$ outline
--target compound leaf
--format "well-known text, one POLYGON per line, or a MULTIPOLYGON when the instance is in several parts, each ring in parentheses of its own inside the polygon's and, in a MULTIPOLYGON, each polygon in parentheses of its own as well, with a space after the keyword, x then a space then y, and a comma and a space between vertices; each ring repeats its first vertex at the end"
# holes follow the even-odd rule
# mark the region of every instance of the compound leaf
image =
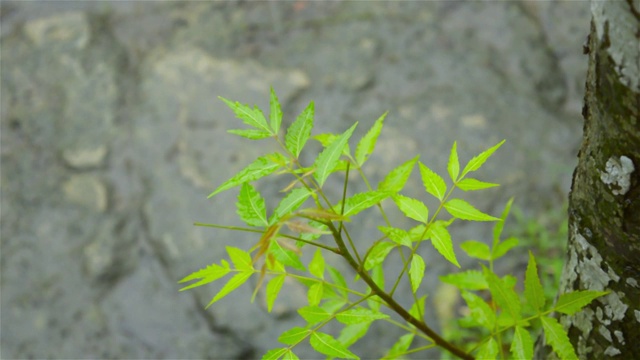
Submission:
POLYGON ((327 334, 319 332, 315 332, 311 335, 310 342, 311 346, 318 352, 328 356, 333 357, 352 359, 360 359, 356 355, 351 352, 342 344, 331 336, 327 334))
POLYGON ((417 221, 424 223, 428 223, 429 219, 428 216, 429 214, 427 206, 422 202, 416 199, 397 194, 393 196, 393 200, 401 211, 408 217, 417 221))
POLYGON ((416 293, 423 279, 425 272, 425 263, 422 257, 418 254, 414 254, 411 263, 409 272, 411 285, 413 293, 416 293))
POLYGON ((604 295, 608 294, 610 292, 604 291, 585 290, 583 291, 576 291, 560 295, 559 299, 554 307, 554 310, 565 314, 572 315, 579 311, 593 300, 604 295))
POLYGON ((249 271, 253 272, 254 270, 251 257, 249 253, 241 249, 234 247, 227 246, 226 249, 232 262, 237 270, 244 271, 249 271))
POLYGON ((285 138, 285 148, 297 159, 310 136, 313 126, 314 108, 314 104, 312 101, 288 128, 285 138))
POLYGON ((542 324, 546 341, 559 356, 562 359, 567 359, 569 360, 578 359, 567 335, 567 334, 562 325, 559 324, 555 318, 544 316, 540 318, 542 324))
POLYGON ((477 171, 484 163, 506 140, 502 140, 502 141, 494 146, 474 157, 473 157, 465 167, 462 173, 463 178, 468 172, 477 171))
POLYGON ((418 159, 418 155, 412 159, 406 162, 392 170, 379 185, 378 189, 383 191, 387 191, 392 193, 396 193, 402 190, 406 182, 411 174, 413 168, 418 159))
POLYGON ((419 164, 422 181, 425 188, 427 192, 442 201, 446 193, 447 187, 445 181, 436 173, 420 162, 419 164))
POLYGON ((356 127, 358 123, 356 123, 342 134, 320 153, 316 159, 314 165, 315 171, 313 175, 321 188, 329 175, 334 169, 338 165, 339 159, 348 141, 356 127))
POLYGON ((265 201, 257 190, 248 183, 243 183, 238 195, 237 212, 240 217, 247 225, 254 226, 267 226, 268 222, 266 216, 266 212, 265 201))
POLYGON ((283 158, 281 154, 277 153, 273 153, 258 158, 252 163, 239 172, 231 178, 222 184, 213 192, 207 197, 209 198, 223 191, 239 185, 246 182, 250 182, 271 174, 280 168, 282 163, 283 158))
POLYGON ((246 282, 250 278, 253 273, 248 271, 246 272, 242 272, 238 273, 232 277, 214 297, 206 307, 207 308, 233 291, 246 282))
POLYGON ((369 156, 374 150, 378 137, 381 132, 383 125, 387 113, 386 111, 383 115, 378 118, 372 127, 362 138, 358 144, 356 149, 355 158, 359 167, 361 167, 365 163, 369 156))
POLYGON ((450 262, 460 268, 460 266, 456 258, 453 248, 453 246, 450 234, 445 226, 434 223, 429 229, 429 238, 431 238, 433 246, 437 249, 436 250, 450 262))
POLYGON ((203 269, 195 272, 180 280, 179 283, 191 281, 197 279, 202 279, 195 283, 189 285, 180 289, 182 291, 190 289, 201 286, 219 279, 223 277, 229 273, 230 269, 227 263, 226 262, 222 263, 227 266, 221 266, 216 264, 212 264, 203 269))
POLYGON ((479 221, 496 221, 500 219, 494 217, 487 214, 483 213, 475 208, 467 202, 461 199, 452 199, 444 204, 445 209, 454 217, 464 220, 479 221))
POLYGON ((266 120, 261 110, 255 105, 253 109, 249 106, 236 101, 237 102, 233 102, 222 97, 219 97, 235 114, 237 118, 241 119, 246 124, 256 128, 267 132, 271 132, 271 130, 267 124, 266 120))

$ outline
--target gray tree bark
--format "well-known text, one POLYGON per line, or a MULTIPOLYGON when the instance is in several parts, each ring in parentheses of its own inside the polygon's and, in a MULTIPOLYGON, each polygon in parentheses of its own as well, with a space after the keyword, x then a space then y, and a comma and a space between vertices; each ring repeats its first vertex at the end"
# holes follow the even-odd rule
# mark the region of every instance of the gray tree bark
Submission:
MULTIPOLYGON (((557 315, 568 333, 579 359, 617 358, 622 359, 638 358, 640 354, 640 0, 621 0, 617 1, 592 1, 592 19, 590 36, 585 50, 590 54, 584 108, 584 134, 577 167, 574 172, 569 204, 569 234, 567 259, 561 279, 560 294, 576 290, 609 290, 609 294, 594 301, 574 316, 557 315)), ((548 357, 549 349, 538 346, 538 357, 548 357)))

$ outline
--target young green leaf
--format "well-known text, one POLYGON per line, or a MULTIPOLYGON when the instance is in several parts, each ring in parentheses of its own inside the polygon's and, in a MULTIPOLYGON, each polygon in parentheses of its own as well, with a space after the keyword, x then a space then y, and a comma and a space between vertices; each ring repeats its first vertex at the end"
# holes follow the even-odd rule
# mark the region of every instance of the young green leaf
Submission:
POLYGON ((263 355, 262 360, 277 360, 284 356, 286 353, 290 351, 290 349, 288 348, 279 348, 275 349, 272 349, 263 355))
POLYGON ((254 270, 251 257, 249 253, 241 249, 233 247, 227 246, 226 249, 232 262, 237 270, 244 271, 249 271, 253 272, 254 270))
POLYGON ((282 155, 278 153, 273 153, 259 158, 239 172, 231 178, 222 184, 213 192, 208 196, 209 198, 223 191, 239 185, 243 183, 253 181, 273 173, 281 167, 281 163, 282 155))
POLYGON ((378 118, 370 130, 363 137, 358 144, 356 149, 355 158, 358 165, 360 168, 364 164, 370 155, 374 150, 378 137, 381 132, 383 125, 387 113, 386 111, 383 115, 378 118))
POLYGON ((457 142, 454 141, 450 154, 450 155, 447 168, 449 174, 453 182, 454 182, 458 179, 459 171, 459 162, 457 152, 457 142))
POLYGON ((321 298, 322 300, 323 292, 323 284, 322 282, 318 282, 310 286, 310 287, 307 294, 308 301, 310 306, 315 306, 319 305, 321 298))
POLYGON ((485 189, 499 186, 499 184, 491 183, 480 181, 476 179, 470 178, 465 178, 456 183, 457 187, 464 191, 472 191, 485 189))
POLYGON ((274 240, 272 241, 269 249, 269 253, 273 255, 275 259, 286 266, 289 266, 298 270, 307 271, 300 259, 298 254, 291 250, 283 248, 279 242, 274 240))
POLYGON ((309 306, 298 309, 298 313, 306 320, 309 325, 312 325, 325 320, 331 318, 331 314, 323 309, 317 306, 309 306))
POLYGON ((233 276, 214 297, 205 308, 207 308, 233 291, 246 282, 251 276, 253 272, 246 271, 248 272, 240 272, 233 276))
POLYGON ((553 309, 554 310, 568 315, 572 315, 581 310, 584 306, 588 305, 592 301, 597 298, 605 295, 609 293, 608 291, 603 291, 585 290, 583 291, 576 291, 560 295, 559 299, 553 309))
POLYGON ((308 336, 313 331, 300 327, 295 327, 282 333, 278 339, 282 343, 288 345, 296 345, 308 336))
POLYGON ((418 155, 412 159, 406 162, 392 170, 378 186, 378 190, 387 191, 387 192, 396 193, 402 190, 406 182, 411 174, 413 168, 418 160, 418 155))
POLYGON ((474 240, 469 240, 460 244, 461 249, 465 251, 470 257, 478 259, 487 261, 491 259, 491 255, 489 247, 484 243, 474 240))
POLYGON ((328 133, 324 133, 322 134, 318 134, 311 137, 315 140, 316 140, 321 143, 322 146, 326 148, 328 146, 340 136, 338 134, 328 133))
POLYGON ((337 340, 346 347, 349 347, 366 334, 372 322, 363 322, 359 323, 347 325, 343 328, 337 340))
MULTIPOLYGON (((493 252, 492 256, 493 260, 495 260, 505 255, 509 250, 518 245, 518 239, 514 237, 510 237, 493 248, 493 252)), ((501 224, 502 221, 497 222, 501 224)))
POLYGON ((415 335, 411 332, 400 337, 383 358, 384 359, 395 359, 402 355, 406 353, 410 346, 413 340, 415 335))
MULTIPOLYGON (((367 192, 355 194, 345 200, 344 208, 344 212, 343 216, 353 216, 375 205, 390 196, 389 192, 379 191, 370 191, 367 192)), ((342 203, 337 204, 339 205, 334 206, 335 211, 340 212, 342 207, 342 203)))
POLYGON ((411 285, 413 293, 416 293, 421 283, 425 273, 425 263, 422 257, 418 254, 414 254, 411 263, 409 272, 411 285))
POLYGON ((533 342, 529 333, 527 330, 520 326, 516 326, 514 335, 510 350, 512 354, 515 359, 533 359, 533 342))
POLYGON ((318 155, 314 164, 315 171, 313 175, 321 188, 329 175, 338 164, 341 155, 348 141, 356 127, 358 123, 356 123, 341 135, 318 155))
MULTIPOLYGON (((371 271, 371 278, 380 289, 385 290, 385 283, 384 272, 382 264, 377 264, 371 271)), ((374 296, 367 299, 367 302, 370 308, 375 311, 379 311, 382 303, 379 297, 374 296)))
POLYGON ((232 109, 236 116, 238 118, 248 125, 267 132, 271 132, 271 130, 267 124, 266 120, 261 110, 256 106, 253 109, 249 106, 236 101, 237 102, 233 102, 222 97, 219 97, 228 107, 232 109))
POLYGON ((540 281, 538 274, 536 262, 535 258, 529 250, 529 260, 525 276, 524 291, 525 297, 528 303, 533 307, 534 311, 539 312, 543 307, 545 303, 545 299, 544 290, 540 281))
POLYGON ((272 225, 285 216, 291 213, 301 206, 307 199, 311 194, 307 188, 297 188, 290 191, 281 201, 276 208, 271 218, 270 217, 269 225, 272 225))
POLYGON ((298 356, 294 353, 293 352, 291 349, 286 349, 288 350, 284 355, 282 358, 282 360, 300 360, 298 356))
POLYGON ((561 359, 571 360, 578 359, 576 355, 573 347, 562 325, 559 324, 555 318, 544 316, 540 318, 543 328, 546 342, 551 345, 552 349, 558 354, 561 359))
POLYGON ((308 268, 310 273, 317 278, 324 279, 324 274, 325 262, 320 248, 317 248, 313 258, 309 264, 308 268))
POLYGON ((181 283, 191 281, 197 279, 202 279, 195 283, 189 285, 180 289, 179 291, 182 291, 190 289, 201 286, 219 279, 223 277, 229 273, 230 269, 227 263, 225 261, 225 266, 221 266, 216 264, 212 264, 203 269, 193 273, 182 279, 178 282, 181 283))
POLYGON ((493 236, 493 244, 494 256, 495 256, 495 252, 500 239, 501 234, 507 217, 510 211, 511 206, 513 202, 514 198, 512 196, 507 203, 501 215, 501 221, 499 221, 494 225, 493 236))
POLYGON ((231 130, 227 130, 227 132, 233 134, 249 139, 254 140, 258 140, 266 138, 273 136, 271 133, 261 130, 251 129, 229 129, 231 130))
POLYGON ((276 94, 272 87, 270 90, 270 124, 273 131, 276 136, 279 131, 281 125, 282 117, 283 113, 282 112, 281 107, 276 94))
POLYGON ((406 231, 402 229, 389 227, 380 226, 377 228, 391 240, 396 243, 400 245, 405 245, 403 246, 411 247, 411 239, 409 235, 406 231))
POLYGON ((492 336, 489 340, 484 343, 478 348, 478 352, 476 356, 477 359, 496 359, 499 351, 497 342, 492 336))
POLYGON ((387 242, 379 242, 372 248, 367 257, 365 261, 365 269, 368 270, 372 269, 375 266, 382 263, 390 251, 398 245, 387 242))
POLYGON ((437 223, 433 223, 429 229, 428 233, 428 237, 431 238, 433 246, 437 249, 436 250, 450 262, 460 268, 459 264, 454 253, 452 241, 449 233, 446 227, 437 223))
POLYGON ((337 314, 336 319, 340 322, 347 325, 367 322, 371 322, 376 320, 389 318, 389 316, 383 313, 376 311, 363 308, 353 308, 337 314))
POLYGON ((429 219, 429 215, 427 206, 422 202, 416 199, 415 199, 397 194, 392 197, 394 201, 400 210, 408 217, 417 221, 424 223, 428 223, 429 219))
POLYGON ((267 308, 268 312, 271 312, 275 301, 284 283, 286 276, 285 274, 281 274, 271 279, 268 283, 266 287, 266 300, 267 308))
POLYGON ((494 312, 488 304, 480 297, 470 292, 466 291, 462 291, 461 294, 464 299, 465 300, 470 311, 470 316, 473 321, 473 323, 484 327, 490 331, 494 329, 496 322, 496 316, 494 312))
POLYGON ((410 237, 413 242, 427 240, 427 236, 426 227, 423 223, 412 228, 408 231, 410 237))
POLYGON ((427 296, 425 295, 424 295, 415 302, 414 303, 410 309, 409 312, 411 315, 420 320, 424 316, 425 310, 425 304, 427 296))
POLYGON ((288 128, 285 138, 285 148, 297 159, 310 136, 313 126, 314 108, 314 104, 312 101, 308 106, 296 119, 288 128))
POLYGON ((422 181, 425 188, 427 192, 442 201, 443 200, 447 190, 446 182, 436 173, 420 162, 419 164, 422 181))
POLYGON ((465 167, 462 173, 462 178, 469 172, 475 171, 479 169, 484 163, 506 140, 502 140, 502 141, 494 146, 474 157, 473 157, 465 167))
POLYGON ((445 275, 439 277, 441 281, 450 284, 454 285, 460 289, 477 290, 481 290, 488 289, 488 284, 485 279, 483 274, 479 271, 475 270, 468 270, 462 272, 445 275))
POLYGON ((444 204, 445 209, 454 217, 464 220, 479 221, 496 221, 500 219, 481 212, 465 201, 461 199, 452 199, 444 204))
POLYGON ((335 290, 340 293, 341 296, 346 298, 348 295, 346 289, 348 289, 348 286, 344 278, 340 272, 335 268, 331 266, 327 266, 329 274, 333 282, 336 286, 335 290))
POLYGON ((333 357, 352 359, 358 359, 360 358, 351 352, 343 345, 335 339, 329 335, 324 333, 319 332, 315 332, 311 334, 310 342, 311 346, 318 352, 328 356, 333 357))
POLYGON ((254 226, 267 226, 268 224, 266 216, 266 212, 265 201, 257 190, 248 183, 244 182, 238 195, 237 212, 240 217, 247 225, 254 226))
POLYGON ((519 298, 512 287, 507 285, 505 280, 501 279, 494 273, 487 268, 483 266, 484 274, 494 301, 510 316, 513 321, 517 321, 520 317, 520 313, 521 307, 519 298))

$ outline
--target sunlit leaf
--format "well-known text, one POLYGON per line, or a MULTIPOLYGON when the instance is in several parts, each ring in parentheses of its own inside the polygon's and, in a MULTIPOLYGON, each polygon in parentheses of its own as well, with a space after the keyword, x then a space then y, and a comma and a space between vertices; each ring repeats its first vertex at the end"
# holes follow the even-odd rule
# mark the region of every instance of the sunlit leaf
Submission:
POLYGON ((300 327, 295 327, 291 329, 284 332, 279 336, 278 341, 284 344, 289 345, 294 345, 298 343, 307 337, 311 332, 311 330, 300 327))
POLYGON ((493 330, 495 325, 496 320, 496 316, 494 312, 488 304, 480 297, 470 292, 466 291, 462 291, 461 294, 466 302, 470 312, 470 316, 475 324, 482 326, 489 330, 493 330))
POLYGON ((415 301, 409 311, 410 314, 416 318, 416 319, 421 320, 424 315, 425 311, 425 305, 427 296, 425 295, 415 301))
POLYGON ((525 297, 528 303, 533 307, 534 311, 539 312, 543 307, 545 303, 545 298, 544 291, 538 273, 536 261, 530 250, 529 252, 529 260, 525 275, 524 290, 525 297))
POLYGON ((278 134, 281 125, 282 117, 283 113, 282 112, 281 107, 276 94, 272 87, 270 90, 270 124, 274 134, 278 134))
POLYGON ((461 289, 475 290, 479 290, 488 289, 488 285, 486 281, 482 272, 475 270, 468 270, 466 271, 440 276, 440 280, 446 283, 451 284, 461 289))
MULTIPOLYGON (((367 192, 355 194, 345 200, 344 209, 344 216, 353 216, 375 205, 390 196, 389 192, 379 191, 371 191, 367 192)), ((333 208, 339 212, 342 207, 342 203, 340 203, 333 208)))
POLYGON ((310 263, 308 267, 311 274, 316 277, 322 279, 324 278, 324 274, 325 262, 320 248, 318 248, 314 254, 314 256, 310 263))
POLYGON ((266 138, 273 136, 274 135, 270 133, 262 130, 250 129, 229 129, 231 130, 227 130, 227 132, 233 134, 249 139, 254 140, 258 140, 266 138))
POLYGON ((227 246, 226 249, 229 256, 236 269, 246 271, 252 271, 254 270, 251 257, 249 253, 241 249, 229 246, 227 246))
POLYGON ((352 359, 358 359, 360 358, 351 352, 343 345, 338 341, 331 336, 327 334, 319 332, 315 332, 311 335, 310 342, 311 346, 318 352, 328 356, 333 357, 352 359))
POLYGON ((559 298, 555 306, 554 305, 554 310, 565 314, 572 315, 581 310, 584 306, 588 305, 592 301, 597 298, 605 295, 609 293, 608 291, 603 291, 586 290, 582 291, 576 291, 562 294, 559 298))
POLYGON ((425 188, 428 193, 434 196, 440 200, 443 200, 447 190, 446 182, 436 173, 420 162, 419 164, 422 181, 425 188))
POLYGON ((379 185, 378 188, 380 190, 389 192, 393 193, 397 193, 403 189, 406 182, 411 174, 413 168, 418 160, 418 155, 412 159, 406 162, 392 170, 379 185))
POLYGON ((301 206, 307 199, 311 194, 306 188, 297 188, 292 190, 283 198, 276 208, 270 220, 270 225, 274 224, 280 219, 286 215, 291 213, 301 206))
POLYGON ((465 167, 462 173, 463 177, 469 172, 478 170, 491 155, 506 141, 502 139, 502 141, 494 146, 474 157, 473 157, 465 167))
POLYGON ((429 214, 427 206, 422 202, 416 199, 415 199, 397 194, 393 196, 393 200, 401 211, 408 217, 417 221, 424 223, 428 223, 429 219, 429 214))
POLYGON ((209 198, 223 191, 242 184, 246 182, 250 182, 268 175, 278 170, 281 166, 280 161, 283 155, 276 153, 271 154, 260 157, 221 185, 213 192, 208 196, 209 198))
POLYGON ((375 266, 382 263, 391 250, 397 246, 397 245, 387 242, 379 242, 372 248, 367 257, 365 261, 365 269, 368 270, 372 269, 375 266))
POLYGON ((479 345, 478 351, 476 357, 478 359, 496 359, 499 351, 497 342, 492 336, 489 340, 480 346, 479 345))
POLYGON ((288 349, 288 350, 284 355, 282 358, 282 360, 299 360, 299 357, 290 349, 288 349))
POLYGON ((455 185, 463 191, 472 191, 485 189, 499 186, 499 184, 491 183, 480 181, 476 179, 470 178, 465 178, 460 181, 455 185))
POLYGON ((300 259, 298 254, 291 250, 285 248, 277 241, 271 241, 272 245, 269 249, 269 253, 276 257, 274 258, 286 266, 289 266, 302 271, 307 271, 300 259))
POLYGON ((378 137, 381 132, 385 118, 387 114, 386 111, 383 115, 378 118, 370 130, 363 137, 358 144, 356 149, 355 158, 359 167, 361 167, 365 163, 369 156, 374 150, 378 137))
POLYGON ((338 339, 338 341, 346 347, 349 347, 366 334, 372 322, 361 322, 363 323, 358 323, 347 325, 343 328, 338 339))
POLYGON ((458 267, 460 267, 454 252, 453 247, 452 241, 449 233, 446 227, 435 223, 430 226, 428 233, 433 245, 439 253, 443 256, 450 262, 458 267))
POLYGON ((418 254, 414 254, 414 255, 411 261, 410 268, 409 272, 411 285, 413 293, 416 293, 418 288, 419 288, 425 273, 425 263, 422 257, 418 254))
POLYGON ((330 318, 331 314, 323 309, 317 306, 309 306, 298 309, 298 313, 306 320, 309 325, 312 325, 330 318))
POLYGON ((511 237, 499 243, 498 244, 493 250, 492 258, 495 260, 505 255, 509 250, 518 245, 519 242, 517 238, 513 237, 511 237))
POLYGON ((382 226, 380 226, 377 228, 391 240, 396 243, 400 245, 405 245, 403 246, 411 247, 411 239, 407 231, 402 229, 382 226))
POLYGON ((271 132, 271 130, 267 124, 265 117, 261 110, 255 105, 253 109, 249 106, 236 101, 237 102, 233 102, 222 97, 218 97, 234 112, 234 114, 246 124, 256 128, 267 132, 271 132))
POLYGON ((413 340, 415 335, 411 332, 400 337, 389 350, 383 359, 395 359, 399 356, 405 354, 409 348, 413 340))
POLYGON ((301 152, 310 136, 313 126, 314 108, 314 104, 312 101, 308 106, 296 119, 288 128, 285 138, 285 148, 296 158, 298 158, 301 152))
POLYGON ((444 205, 445 209, 453 216, 460 219, 464 220, 479 221, 495 221, 499 219, 484 213, 478 210, 464 200, 460 199, 453 199, 448 201, 444 205))
POLYGON ((263 355, 262 360, 277 360, 279 359, 286 354, 289 350, 288 348, 278 348, 276 349, 272 349, 263 355))
POLYGON ((488 245, 479 241, 473 240, 469 240, 460 244, 461 249, 465 251, 470 257, 482 260, 491 260, 491 254, 488 245))
POLYGON ((195 272, 180 280, 179 283, 187 282, 192 280, 201 279, 201 280, 197 282, 184 287, 179 290, 182 291, 190 289, 201 286, 219 279, 223 277, 228 274, 230 270, 229 266, 222 266, 215 264, 211 264, 205 268, 195 272))
POLYGON ((514 198, 512 196, 508 201, 501 215, 501 221, 496 222, 494 226, 493 235, 493 247, 494 255, 495 257, 495 252, 500 239, 499 239, 501 234, 507 217, 510 211, 511 206, 513 202, 514 198))
POLYGON ((330 174, 337 165, 340 157, 348 141, 356 127, 358 123, 356 123, 342 134, 318 155, 314 164, 315 171, 313 175, 321 188, 330 174))
POLYGON ((286 275, 284 273, 273 278, 267 283, 266 290, 266 298, 267 308, 268 312, 271 312, 275 301, 284 283, 286 275))
POLYGON ((312 285, 311 286, 308 291, 307 295, 308 301, 310 306, 315 306, 319 305, 321 298, 322 300, 323 292, 323 282, 319 282, 312 285))
POLYGON ((569 360, 578 359, 576 355, 573 347, 564 328, 553 318, 544 316, 540 318, 542 324, 546 341, 559 356, 562 359, 569 360))
POLYGON ((450 155, 447 167, 448 172, 451 178, 454 182, 458 179, 459 171, 459 162, 457 152, 457 142, 454 141, 450 154, 450 155))
POLYGON ((243 183, 238 195, 237 212, 241 219, 247 224, 251 226, 264 226, 268 225, 266 213, 265 201, 257 190, 248 183, 243 183))
POLYGON ((233 291, 246 282, 250 278, 253 273, 251 272, 240 272, 233 276, 214 297, 206 307, 207 308, 233 291))
POLYGON ((389 318, 389 316, 383 313, 376 311, 363 308, 353 308, 337 314, 336 319, 340 322, 348 325, 366 322, 370 322, 381 319, 389 318))
POLYGON ((329 266, 327 266, 328 271, 333 283, 338 287, 334 289, 341 294, 340 295, 343 297, 347 297, 347 293, 346 288, 347 290, 348 286, 343 276, 338 270, 333 267, 329 266))
POLYGON ((515 359, 533 359, 534 344, 528 331, 520 326, 516 326, 514 335, 510 350, 512 354, 515 359))

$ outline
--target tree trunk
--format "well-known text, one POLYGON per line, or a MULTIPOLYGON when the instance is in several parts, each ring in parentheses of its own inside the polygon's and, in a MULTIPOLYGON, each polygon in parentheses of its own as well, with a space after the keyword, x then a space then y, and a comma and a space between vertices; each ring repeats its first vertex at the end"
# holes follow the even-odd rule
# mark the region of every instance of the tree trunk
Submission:
MULTIPOLYGON (((593 1, 591 7, 593 16, 588 44, 589 62, 583 115, 585 120, 583 141, 579 155, 579 163, 574 172, 569 205, 569 235, 567 259, 561 280, 560 294, 576 290, 609 290, 610 294, 594 301, 574 316, 559 315, 579 358, 599 359, 611 357, 627 359, 640 357, 640 0, 622 0, 618 1, 593 1)), ((539 347, 538 356, 546 358, 550 350, 539 347)))

